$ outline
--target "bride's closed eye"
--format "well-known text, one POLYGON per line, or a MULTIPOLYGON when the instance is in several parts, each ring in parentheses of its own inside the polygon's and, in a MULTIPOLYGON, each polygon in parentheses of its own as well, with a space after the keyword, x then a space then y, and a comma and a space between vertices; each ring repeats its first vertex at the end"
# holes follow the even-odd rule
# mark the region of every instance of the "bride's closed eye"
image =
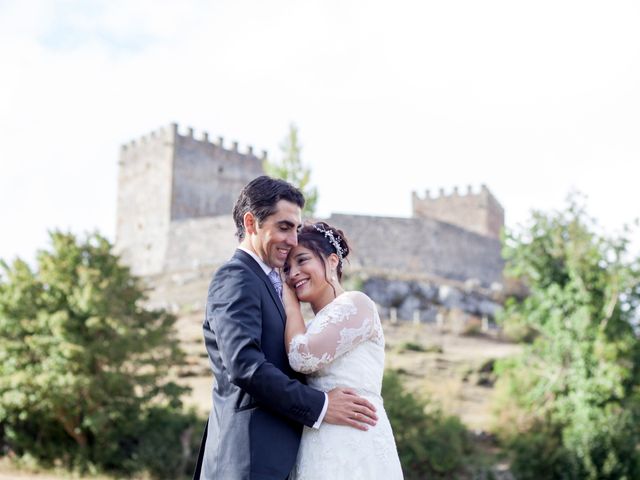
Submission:
POLYGON ((296 260, 299 265, 305 262, 310 259, 310 256, 305 254, 306 255, 301 255, 296 258, 296 260))

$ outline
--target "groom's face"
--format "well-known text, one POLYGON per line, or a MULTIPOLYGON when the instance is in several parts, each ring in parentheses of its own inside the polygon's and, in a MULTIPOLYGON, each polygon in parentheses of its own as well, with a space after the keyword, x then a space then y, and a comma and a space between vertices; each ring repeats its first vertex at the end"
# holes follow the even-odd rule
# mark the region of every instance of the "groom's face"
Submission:
POLYGON ((268 265, 275 268, 282 268, 291 249, 297 245, 297 234, 301 224, 301 210, 299 206, 291 202, 284 200, 280 200, 276 205, 277 209, 275 213, 266 218, 260 225, 255 224, 255 228, 249 233, 251 244, 256 254, 268 265))

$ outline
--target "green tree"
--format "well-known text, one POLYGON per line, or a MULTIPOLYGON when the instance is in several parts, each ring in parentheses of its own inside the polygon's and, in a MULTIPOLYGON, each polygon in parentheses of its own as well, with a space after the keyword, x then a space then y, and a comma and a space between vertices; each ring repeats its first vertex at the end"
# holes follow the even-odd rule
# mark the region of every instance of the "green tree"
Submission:
POLYGON ((518 478, 615 479, 640 479, 640 343, 634 330, 640 299, 640 261, 629 253, 629 240, 624 236, 609 238, 599 233, 595 222, 589 218, 579 197, 572 195, 565 211, 550 213, 534 212, 528 226, 505 234, 504 255, 507 261, 507 274, 525 282, 530 294, 524 299, 509 299, 500 320, 507 325, 511 322, 528 326, 536 336, 519 357, 503 361, 498 367, 499 419, 502 437, 514 451, 513 469, 518 478))
POLYGON ((267 175, 285 180, 297 187, 302 191, 305 197, 305 206, 303 212, 303 216, 308 217, 313 217, 317 203, 318 197, 318 193, 316 188, 309 185, 311 173, 310 168, 303 166, 301 158, 301 152, 302 148, 299 142, 297 126, 292 123, 289 128, 289 132, 287 136, 280 145, 282 156, 280 162, 271 162, 266 159, 263 166, 267 175))
POLYGON ((51 249, 38 252, 35 269, 18 259, 11 265, 1 262, 0 289, 0 420, 4 446, 19 455, 28 454, 45 463, 61 460, 68 466, 85 469, 93 466, 105 470, 131 470, 140 440, 141 420, 156 408, 174 409, 180 408, 180 394, 185 390, 169 380, 169 368, 180 365, 182 357, 173 329, 175 318, 166 312, 145 309, 143 290, 128 268, 119 264, 108 240, 96 233, 80 240, 71 234, 55 232, 50 234, 51 249))

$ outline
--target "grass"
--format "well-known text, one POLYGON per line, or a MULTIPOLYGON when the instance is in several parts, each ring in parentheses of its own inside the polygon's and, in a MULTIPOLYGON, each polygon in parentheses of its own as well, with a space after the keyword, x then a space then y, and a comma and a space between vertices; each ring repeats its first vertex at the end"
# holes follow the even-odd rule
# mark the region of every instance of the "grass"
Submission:
POLYGON ((398 352, 401 353, 409 351, 413 352, 430 353, 443 353, 443 348, 438 345, 434 345, 426 346, 420 343, 415 342, 411 341, 407 341, 398 346, 398 352))

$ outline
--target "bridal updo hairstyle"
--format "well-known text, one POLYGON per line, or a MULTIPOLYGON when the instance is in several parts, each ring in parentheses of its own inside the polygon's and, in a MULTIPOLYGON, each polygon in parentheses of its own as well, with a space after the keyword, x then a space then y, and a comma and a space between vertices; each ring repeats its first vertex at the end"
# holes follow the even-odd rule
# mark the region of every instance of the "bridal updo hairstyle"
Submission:
MULTIPOLYGON (((301 228, 298 234, 298 244, 310 250, 319 258, 323 260, 332 254, 340 255, 335 246, 332 242, 329 235, 325 234, 321 230, 332 233, 333 237, 337 242, 342 252, 342 262, 339 262, 336 271, 339 282, 342 277, 342 272, 343 262, 350 252, 350 248, 342 230, 333 227, 324 222, 317 222, 312 224, 307 224, 301 228)), ((328 277, 326 282, 330 283, 328 277)))

